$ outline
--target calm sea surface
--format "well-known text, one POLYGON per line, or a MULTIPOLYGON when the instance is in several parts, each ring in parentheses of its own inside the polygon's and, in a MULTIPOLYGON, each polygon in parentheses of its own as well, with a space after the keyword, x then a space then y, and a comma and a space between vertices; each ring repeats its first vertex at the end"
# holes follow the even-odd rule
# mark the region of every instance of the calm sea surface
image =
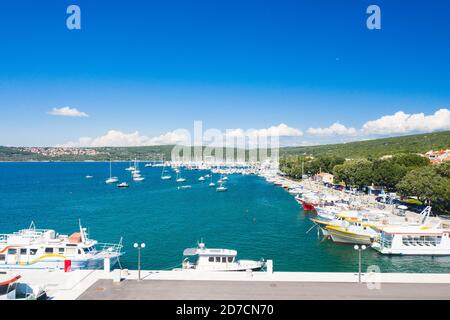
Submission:
MULTIPOLYGON (((102 242, 117 242, 123 237, 125 254, 121 260, 123 267, 137 268, 137 253, 133 246, 133 242, 145 242, 147 246, 142 252, 142 266, 147 269, 169 269, 180 265, 184 249, 195 245, 202 238, 208 247, 236 249, 241 259, 273 259, 275 271, 357 271, 357 253, 351 246, 334 244, 330 241, 320 241, 315 230, 307 233, 312 224, 292 196, 279 187, 274 187, 258 176, 229 175, 228 192, 220 193, 207 186, 209 182, 197 182, 198 177, 210 172, 202 171, 182 171, 183 176, 188 179, 187 184, 192 185, 191 189, 178 190, 174 171, 172 180, 164 181, 160 180, 161 168, 140 168, 146 180, 142 182, 133 182, 125 169, 129 163, 113 163, 113 175, 130 184, 130 188, 122 189, 103 183, 109 174, 109 163, 0 163, 0 233, 10 233, 29 226, 33 220, 38 228, 51 228, 62 234, 68 234, 77 231, 79 218, 88 229, 91 237, 102 242), (93 175, 94 179, 86 179, 85 175, 93 175)), ((382 272, 450 272, 450 257, 386 257, 368 249, 363 254, 363 270, 370 265, 378 265, 382 272)))

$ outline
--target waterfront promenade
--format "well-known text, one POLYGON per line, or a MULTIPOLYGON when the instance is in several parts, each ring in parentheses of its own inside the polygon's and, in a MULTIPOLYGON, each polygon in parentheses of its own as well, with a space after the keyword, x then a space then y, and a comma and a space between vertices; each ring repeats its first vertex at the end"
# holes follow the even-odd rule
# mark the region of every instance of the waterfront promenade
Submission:
POLYGON ((379 299, 431 299, 435 300, 450 299, 450 284, 424 284, 386 283, 381 285, 380 289, 369 289, 365 283, 305 282, 286 281, 282 282, 272 281, 221 281, 171 280, 155 280, 145 281, 127 280, 120 283, 115 283, 110 280, 99 280, 77 298, 81 300, 201 300, 327 300, 354 300, 362 299, 366 300, 379 299))
POLYGON ((115 270, 108 272, 101 270, 80 270, 71 272, 39 270, 24 270, 19 272, 22 276, 22 281, 32 285, 44 286, 50 297, 57 300, 94 299, 173 299, 177 300, 192 299, 196 300, 211 299, 247 299, 251 300, 294 299, 426 299, 445 300, 450 299, 450 274, 423 274, 395 273, 363 274, 359 284, 357 273, 276 272, 210 272, 188 271, 141 271, 141 278, 139 282, 137 270, 127 271, 115 270))

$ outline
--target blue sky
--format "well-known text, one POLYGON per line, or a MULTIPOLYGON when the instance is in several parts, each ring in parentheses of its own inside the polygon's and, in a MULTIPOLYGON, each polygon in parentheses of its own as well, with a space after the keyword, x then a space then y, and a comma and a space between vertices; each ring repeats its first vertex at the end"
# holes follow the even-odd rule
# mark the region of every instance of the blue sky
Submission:
POLYGON ((205 128, 231 129, 268 128, 282 123, 302 131, 304 135, 292 137, 292 144, 309 144, 347 141, 374 137, 374 130, 364 134, 344 134, 312 135, 308 128, 326 128, 336 122, 359 131, 365 123, 402 111, 407 115, 424 113, 424 120, 409 121, 400 116, 378 124, 389 135, 448 129, 447 112, 429 119, 437 110, 450 108, 450 2, 445 0, 415 1, 390 0, 386 1, 347 0, 269 1, 202 0, 190 1, 115 1, 55 0, 27 1, 4 1, 0 6, 0 108, 0 145, 51 146, 77 140, 81 137, 99 138, 112 129, 127 134, 137 131, 148 137, 158 136, 178 128, 192 129, 194 120, 202 120, 205 128), (368 30, 366 26, 366 8, 371 4, 380 5, 382 15, 382 30, 368 30), (81 30, 67 30, 66 25, 66 9, 71 3, 81 7, 81 30), (67 106, 86 113, 90 117, 66 117, 49 115, 50 110, 67 106), (397 120, 406 122, 402 128, 389 130, 389 124, 397 120), (426 127, 416 126, 417 122, 427 122, 426 127), (438 118, 445 123, 432 125, 438 118))

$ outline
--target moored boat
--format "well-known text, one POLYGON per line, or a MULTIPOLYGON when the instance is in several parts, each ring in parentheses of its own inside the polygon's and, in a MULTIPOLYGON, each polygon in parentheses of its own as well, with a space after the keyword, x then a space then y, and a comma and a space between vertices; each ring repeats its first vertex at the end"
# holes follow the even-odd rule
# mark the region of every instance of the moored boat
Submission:
POLYGON ((251 270, 256 271, 261 269, 265 266, 265 262, 263 260, 259 261, 251 260, 236 260, 237 255, 237 251, 225 249, 210 249, 206 248, 204 243, 199 243, 197 248, 184 249, 183 255, 185 258, 182 263, 182 270, 212 271, 244 271, 251 270), (193 257, 194 257, 193 261, 188 260, 193 257))
POLYGON ((31 223, 30 227, 11 234, 4 234, 0 235, 0 269, 91 269, 102 268, 104 259, 108 257, 111 266, 115 265, 122 254, 121 250, 123 246, 121 242, 114 244, 101 243, 88 237, 87 229, 79 225, 79 232, 76 232, 69 236, 56 234, 55 230, 47 229, 36 229, 34 223, 31 223))

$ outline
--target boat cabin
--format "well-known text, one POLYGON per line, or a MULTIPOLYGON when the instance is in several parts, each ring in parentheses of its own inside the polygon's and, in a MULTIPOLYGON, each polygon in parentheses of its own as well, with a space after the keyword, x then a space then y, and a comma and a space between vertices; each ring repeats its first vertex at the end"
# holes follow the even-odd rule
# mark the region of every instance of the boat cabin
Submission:
POLYGON ((194 268, 200 266, 210 266, 212 267, 217 266, 217 267, 223 264, 229 264, 234 263, 237 255, 237 251, 233 250, 223 249, 207 249, 203 243, 200 243, 198 248, 189 248, 184 250, 183 255, 185 258, 183 262, 188 268, 194 268))

